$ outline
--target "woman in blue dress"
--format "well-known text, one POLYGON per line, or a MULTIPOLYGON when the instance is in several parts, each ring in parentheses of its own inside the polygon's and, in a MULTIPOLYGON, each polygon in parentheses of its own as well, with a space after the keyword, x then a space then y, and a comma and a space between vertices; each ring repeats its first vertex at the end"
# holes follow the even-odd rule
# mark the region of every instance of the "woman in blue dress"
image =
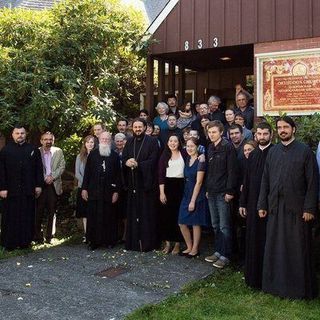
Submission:
POLYGON ((199 256, 199 245, 201 237, 201 226, 208 225, 208 206, 203 183, 205 174, 205 169, 206 165, 204 160, 200 156, 200 161, 198 158, 198 140, 193 137, 188 139, 186 146, 187 156, 184 171, 185 183, 184 192, 179 211, 179 217, 178 222, 187 247, 187 248, 181 253, 189 258, 191 258, 199 256), (189 226, 192 226, 192 235, 189 227, 189 226))

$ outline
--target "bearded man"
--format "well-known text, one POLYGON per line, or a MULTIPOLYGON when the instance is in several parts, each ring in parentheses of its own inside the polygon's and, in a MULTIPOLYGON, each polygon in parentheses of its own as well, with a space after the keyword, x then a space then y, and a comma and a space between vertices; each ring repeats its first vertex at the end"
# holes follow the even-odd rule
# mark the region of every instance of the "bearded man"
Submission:
POLYGON ((146 123, 144 119, 135 118, 132 125, 133 133, 133 137, 129 138, 122 153, 122 160, 124 171, 126 184, 128 189, 127 200, 127 224, 126 247, 128 250, 143 251, 149 251, 157 248, 156 221, 156 210, 155 206, 157 197, 157 176, 156 178, 158 154, 158 141, 153 137, 145 134, 146 128, 146 123))
POLYGON ((281 142, 272 148, 269 152, 266 161, 262 179, 260 193, 257 207, 261 218, 268 216, 265 251, 263 265, 262 290, 269 293, 288 298, 299 299, 311 299, 317 295, 317 284, 312 257, 311 245, 312 235, 311 231, 312 221, 317 213, 318 199, 318 170, 315 156, 309 147, 295 139, 296 126, 291 117, 283 116, 276 121, 277 132, 281 142))
POLYGON ((259 195, 262 176, 267 155, 272 146, 271 142, 272 136, 272 128, 268 123, 262 122, 257 125, 256 136, 256 140, 258 143, 258 148, 254 149, 250 154, 246 164, 246 171, 244 177, 243 186, 240 198, 240 203, 239 212, 242 217, 246 219, 246 239, 245 262, 245 281, 248 286, 258 289, 261 289, 262 279, 262 271, 266 232, 266 224, 267 218, 260 218, 257 209, 257 203, 259 195))
POLYGON ((25 248, 29 246, 34 236, 35 212, 35 198, 40 195, 43 182, 43 171, 40 151, 34 146, 26 142, 26 129, 22 126, 16 126, 13 130, 12 135, 13 141, 3 148, 0 153, 0 196, 3 200, 3 208, 1 226, 1 245, 8 250, 12 250, 16 248, 25 248))
POLYGON ((117 219, 114 205, 118 199, 118 196, 121 185, 120 170, 120 160, 118 154, 111 149, 111 134, 107 132, 102 132, 99 136, 99 147, 90 152, 87 160, 82 187, 82 198, 88 202, 87 235, 87 240, 92 251, 100 246, 111 247, 115 245, 117 241, 117 219))

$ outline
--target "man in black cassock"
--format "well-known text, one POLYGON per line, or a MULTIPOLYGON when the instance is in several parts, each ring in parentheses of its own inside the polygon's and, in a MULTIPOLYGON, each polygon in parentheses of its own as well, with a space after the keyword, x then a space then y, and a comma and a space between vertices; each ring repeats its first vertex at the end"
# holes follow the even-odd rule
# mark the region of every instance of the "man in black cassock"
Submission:
POLYGON ((246 284, 251 287, 258 289, 261 289, 262 279, 262 270, 264 253, 266 229, 266 224, 267 218, 260 218, 257 209, 257 205, 264 166, 267 155, 272 146, 271 142, 272 134, 272 127, 267 123, 263 122, 257 125, 256 136, 256 140, 258 143, 258 147, 251 152, 247 161, 240 200, 239 214, 246 219, 246 238, 245 261, 245 267, 244 271, 246 284))
POLYGON ((268 216, 265 251, 263 266, 262 291, 287 298, 308 299, 314 298, 317 294, 317 287, 311 249, 311 225, 317 211, 318 197, 318 171, 315 156, 309 147, 295 140, 294 136, 296 129, 294 121, 288 115, 278 119, 276 123, 278 134, 281 142, 270 150, 266 159, 258 203, 259 217, 268 216))
POLYGON ((121 181, 120 170, 120 160, 118 154, 111 149, 111 134, 107 132, 102 132, 99 136, 99 144, 97 148, 90 152, 87 159, 82 186, 82 198, 88 202, 87 230, 86 237, 89 244, 89 248, 93 250, 101 246, 111 247, 115 245, 117 241, 117 221, 116 212, 114 204, 118 199, 118 195, 120 188, 121 181))
POLYGON ((26 129, 22 126, 16 126, 13 130, 12 135, 13 141, 4 147, 0 153, 0 196, 3 200, 3 209, 1 223, 1 245, 8 250, 12 250, 16 248, 26 248, 30 245, 34 235, 35 219, 35 198, 40 195, 43 182, 43 171, 40 151, 34 146, 26 142, 26 129))
POLYGON ((156 202, 157 190, 156 168, 158 155, 159 150, 157 140, 153 137, 145 135, 146 123, 143 119, 136 118, 133 122, 132 126, 133 132, 133 137, 129 138, 123 151, 122 160, 124 167, 125 179, 128 187, 127 210, 127 224, 126 249, 145 252, 155 249, 157 246, 156 221, 156 210, 155 206, 156 202))

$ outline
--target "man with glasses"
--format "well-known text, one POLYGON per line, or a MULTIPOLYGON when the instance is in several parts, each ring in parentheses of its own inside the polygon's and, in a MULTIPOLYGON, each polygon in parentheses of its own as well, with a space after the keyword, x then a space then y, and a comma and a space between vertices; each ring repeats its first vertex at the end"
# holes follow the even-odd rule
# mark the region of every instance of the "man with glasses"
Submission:
POLYGON ((245 124, 246 128, 250 130, 253 128, 254 122, 254 110, 252 106, 250 105, 249 105, 247 96, 243 93, 241 92, 239 93, 238 93, 236 97, 236 100, 238 107, 234 109, 236 113, 239 113, 243 115, 245 119, 245 124))

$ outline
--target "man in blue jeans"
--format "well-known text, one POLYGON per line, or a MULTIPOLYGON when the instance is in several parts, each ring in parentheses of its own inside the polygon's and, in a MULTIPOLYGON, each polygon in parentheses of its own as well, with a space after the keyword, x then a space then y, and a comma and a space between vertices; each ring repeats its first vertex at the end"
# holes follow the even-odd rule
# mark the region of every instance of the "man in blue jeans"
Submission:
POLYGON ((229 263, 232 249, 232 232, 230 203, 233 199, 237 184, 237 169, 238 167, 235 148, 228 141, 222 138, 224 127, 220 121, 210 121, 207 127, 208 136, 211 142, 208 147, 207 156, 207 170, 206 185, 209 208, 212 225, 215 234, 214 251, 213 255, 206 257, 205 261, 212 263, 214 267, 222 269, 229 263))

